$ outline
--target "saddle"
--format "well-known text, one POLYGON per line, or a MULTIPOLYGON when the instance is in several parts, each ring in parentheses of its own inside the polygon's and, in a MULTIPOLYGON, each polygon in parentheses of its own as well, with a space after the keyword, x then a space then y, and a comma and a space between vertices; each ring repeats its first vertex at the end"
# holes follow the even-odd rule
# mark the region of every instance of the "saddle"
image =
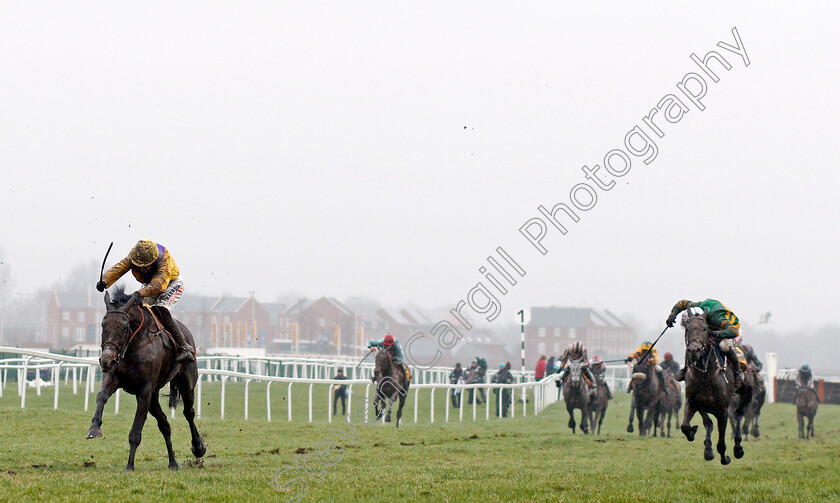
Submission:
POLYGON ((167 336, 163 340, 164 347, 173 351, 177 349, 177 346, 173 337, 167 330, 165 330, 161 322, 150 305, 144 303, 141 309, 147 310, 153 321, 148 325, 149 336, 136 347, 138 349, 154 341, 159 336, 161 332, 167 336))

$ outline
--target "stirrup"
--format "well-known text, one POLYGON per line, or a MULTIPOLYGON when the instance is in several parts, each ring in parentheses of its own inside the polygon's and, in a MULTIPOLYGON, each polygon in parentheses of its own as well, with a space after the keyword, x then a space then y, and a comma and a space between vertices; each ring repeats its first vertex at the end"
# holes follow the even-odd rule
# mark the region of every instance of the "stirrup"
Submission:
POLYGON ((681 382, 685 380, 685 376, 687 371, 686 367, 682 367, 675 375, 674 378, 676 381, 681 382))
POLYGON ((193 355, 191 350, 186 347, 181 347, 175 361, 178 363, 187 363, 195 361, 195 357, 193 355))

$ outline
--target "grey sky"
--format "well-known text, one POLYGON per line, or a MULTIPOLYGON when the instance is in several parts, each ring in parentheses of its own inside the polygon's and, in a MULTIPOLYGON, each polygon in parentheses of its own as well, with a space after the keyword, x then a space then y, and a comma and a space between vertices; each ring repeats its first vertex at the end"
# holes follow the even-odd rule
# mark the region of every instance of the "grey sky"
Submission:
POLYGON ((268 301, 289 290, 311 296, 371 295, 386 304, 455 305, 483 276, 477 271, 496 247, 503 246, 527 272, 501 301, 505 323, 524 305, 595 305, 661 324, 676 299, 719 298, 750 324, 768 309, 777 327, 788 328, 840 321, 834 308, 840 207, 835 201, 839 178, 831 149, 836 132, 839 5, 794 5, 608 6, 547 2, 520 4, 490 2, 409 4, 284 2, 144 4, 4 2, 0 25, 0 215, 0 237, 17 291, 29 292, 57 281, 78 263, 101 259, 110 241, 115 242, 109 264, 123 256, 138 238, 150 238, 169 246, 192 293, 249 293, 268 301), (552 231, 543 242, 550 252, 541 257, 518 231, 543 206, 568 201, 570 188, 584 180, 581 166, 598 164, 679 81, 711 49, 722 53, 732 65, 706 92, 704 112, 692 109, 657 142, 659 155, 649 166, 639 162, 562 236, 552 231), (720 41, 733 44, 732 27, 737 26, 751 66, 715 45, 720 41))

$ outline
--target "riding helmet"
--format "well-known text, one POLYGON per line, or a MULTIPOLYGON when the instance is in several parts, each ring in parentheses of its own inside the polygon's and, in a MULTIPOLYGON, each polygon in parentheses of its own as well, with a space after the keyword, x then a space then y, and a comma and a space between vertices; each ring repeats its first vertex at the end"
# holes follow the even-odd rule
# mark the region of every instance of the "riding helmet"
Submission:
POLYGON ((158 248, 155 242, 148 240, 139 240, 130 253, 130 259, 133 265, 140 267, 148 266, 157 260, 158 256, 158 248))
POLYGON ((394 338, 391 334, 387 334, 384 339, 384 345, 389 346, 394 344, 394 338))

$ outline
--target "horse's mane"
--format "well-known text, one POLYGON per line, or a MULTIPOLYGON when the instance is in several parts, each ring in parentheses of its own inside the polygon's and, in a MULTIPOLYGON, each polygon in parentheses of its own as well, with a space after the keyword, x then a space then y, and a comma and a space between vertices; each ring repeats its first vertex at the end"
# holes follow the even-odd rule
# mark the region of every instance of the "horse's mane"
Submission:
POLYGON ((131 297, 131 295, 127 294, 125 290, 126 290, 125 285, 121 284, 116 286, 110 294, 111 309, 116 309, 120 307, 126 303, 131 297))

